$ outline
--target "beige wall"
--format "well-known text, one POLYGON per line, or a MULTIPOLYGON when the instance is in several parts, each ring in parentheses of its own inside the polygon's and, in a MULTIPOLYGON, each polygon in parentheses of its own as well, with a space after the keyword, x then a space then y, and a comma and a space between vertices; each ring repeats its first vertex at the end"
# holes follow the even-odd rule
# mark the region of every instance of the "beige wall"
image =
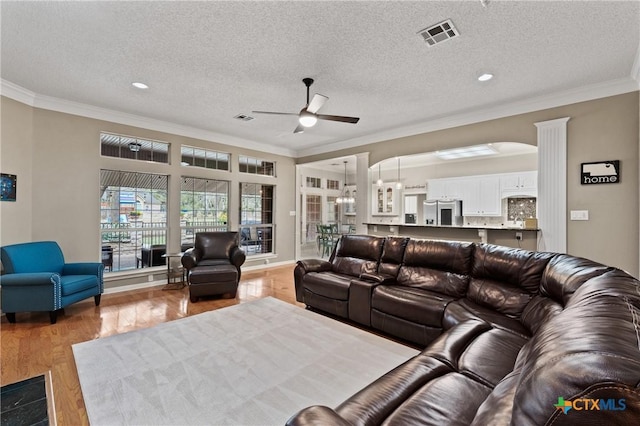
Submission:
POLYGON ((0 143, 0 172, 17 175, 17 192, 16 202, 0 202, 0 244, 5 245, 32 240, 32 168, 33 156, 32 137, 33 121, 32 108, 16 101, 2 97, 0 105, 1 122, 0 143))
POLYGON ((365 152, 370 152, 370 165, 385 159, 397 156, 433 151, 448 147, 458 147, 490 142, 511 141, 535 145, 538 138, 534 123, 564 117, 570 117, 567 129, 568 149, 567 204, 568 210, 589 210, 590 220, 585 222, 568 221, 568 253, 581 256, 624 269, 636 276, 640 276, 639 265, 639 241, 640 231, 638 181, 640 136, 639 119, 639 91, 630 93, 512 116, 363 146, 298 159, 298 164, 365 152), (589 186, 581 185, 579 181, 580 163, 601 160, 621 160, 622 178, 619 184, 589 186))
MULTIPOLYGON (((2 244, 49 239, 58 241, 68 259, 76 261, 95 261, 100 258, 99 211, 99 189, 100 169, 113 169, 169 174, 169 202, 179 211, 179 179, 181 175, 227 180, 231 181, 231 193, 229 219, 231 230, 239 229, 239 182, 250 182, 276 185, 275 227, 275 256, 269 259, 270 263, 294 260, 294 234, 295 218, 288 213, 295 210, 295 164, 292 158, 274 155, 160 132, 41 109, 28 107, 3 97, 2 117, 3 134, 2 165, 26 162, 18 171, 19 177, 18 199, 31 200, 8 219, 2 218, 2 227, 15 231, 2 244), (101 131, 171 142, 171 158, 179 159, 168 165, 102 157, 100 153, 99 135, 101 131), (232 154, 232 172, 182 167, 179 161, 181 143, 224 151, 232 154), (240 174, 237 165, 238 153, 276 162, 277 178, 240 174), (9 128, 32 129, 31 138, 28 134, 21 138, 5 138, 5 124, 9 128), (32 148, 24 153, 20 151, 24 145, 32 148), (33 185, 27 185, 29 179, 33 180, 33 185)), ((179 246, 179 217, 169 217, 169 250, 177 250, 179 246)), ((246 266, 266 263, 264 259, 257 261, 247 260, 246 266)), ((137 281, 147 280, 146 275, 137 281)))
MULTIPOLYGON (((105 131, 172 142, 175 151, 181 143, 229 151, 236 157, 240 152, 277 162, 277 179, 250 177, 235 172, 223 174, 233 183, 230 217, 232 229, 237 229, 238 208, 237 185, 241 180, 275 183, 277 192, 276 217, 277 261, 294 260, 294 234, 295 218, 288 213, 295 209, 295 174, 294 159, 189 138, 29 107, 2 97, 2 172, 18 174, 18 203, 1 203, 2 244, 41 239, 54 239, 60 242, 68 257, 79 260, 95 260, 99 257, 98 208, 99 168, 131 169, 167 173, 174 177, 185 173, 178 164, 168 166, 133 163, 128 161, 103 158, 99 155, 98 132, 105 131)), ((568 210, 587 209, 591 214, 588 222, 568 222, 568 251, 572 254, 585 257, 624 269, 639 276, 639 211, 638 170, 640 158, 639 93, 626 94, 428 133, 315 156, 298 159, 300 163, 370 151, 370 165, 394 156, 433 151, 444 147, 463 146, 487 142, 514 141, 536 145, 536 122, 568 116, 568 210), (578 181, 580 162, 616 159, 622 161, 622 178, 619 184, 583 187, 578 181)), ((187 174, 204 177, 221 178, 217 172, 192 168, 187 174)), ((178 243, 174 237, 169 246, 178 243)), ((173 236, 177 232, 172 224, 173 236)))

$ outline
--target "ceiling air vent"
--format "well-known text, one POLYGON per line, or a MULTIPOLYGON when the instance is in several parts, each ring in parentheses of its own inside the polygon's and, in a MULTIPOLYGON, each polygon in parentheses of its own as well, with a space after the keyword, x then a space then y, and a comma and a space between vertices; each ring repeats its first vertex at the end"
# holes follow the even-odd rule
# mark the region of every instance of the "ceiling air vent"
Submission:
POLYGON ((445 21, 429 27, 418 32, 422 36, 424 40, 430 47, 441 42, 445 41, 458 36, 459 35, 458 31, 454 26, 451 20, 445 20, 445 21))
POLYGON ((250 121, 254 119, 255 118, 244 114, 239 114, 235 116, 234 117, 234 118, 242 121, 250 121))

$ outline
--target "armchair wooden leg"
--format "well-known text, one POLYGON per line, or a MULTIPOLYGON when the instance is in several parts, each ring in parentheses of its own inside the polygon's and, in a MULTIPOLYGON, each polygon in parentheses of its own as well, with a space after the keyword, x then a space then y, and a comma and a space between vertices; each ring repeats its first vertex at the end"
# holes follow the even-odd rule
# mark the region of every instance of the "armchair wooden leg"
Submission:
POLYGON ((15 313, 6 313, 6 316, 9 323, 14 323, 16 322, 15 317, 15 313))
POLYGON ((57 311, 50 311, 49 314, 50 318, 50 322, 51 324, 55 324, 57 320, 57 311))
POLYGON ((100 304, 101 298, 101 294, 94 296, 95 306, 99 306, 100 304))

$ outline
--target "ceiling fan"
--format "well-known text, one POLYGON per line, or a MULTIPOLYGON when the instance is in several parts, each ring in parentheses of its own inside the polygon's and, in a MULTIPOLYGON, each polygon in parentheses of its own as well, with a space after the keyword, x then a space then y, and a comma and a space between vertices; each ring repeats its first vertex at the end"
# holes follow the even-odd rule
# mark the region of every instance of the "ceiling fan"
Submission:
POLYGON ((332 115, 322 114, 317 113, 319 110, 329 98, 320 94, 315 94, 310 102, 309 94, 309 90, 314 81, 312 78, 305 78, 301 81, 305 84, 307 93, 307 101, 305 107, 298 113, 275 112, 265 111, 251 111, 254 113, 261 114, 284 115, 291 115, 298 116, 299 123, 293 133, 303 133, 306 127, 312 127, 316 124, 318 119, 325 120, 356 124, 359 120, 359 117, 352 117, 332 115))

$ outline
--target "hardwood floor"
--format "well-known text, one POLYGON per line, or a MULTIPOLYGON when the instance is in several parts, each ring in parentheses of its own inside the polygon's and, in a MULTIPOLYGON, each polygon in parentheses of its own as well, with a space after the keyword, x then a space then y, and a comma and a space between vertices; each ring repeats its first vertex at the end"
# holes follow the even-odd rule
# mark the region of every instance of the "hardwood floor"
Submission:
POLYGON ((103 294, 100 307, 94 306, 92 298, 65 308, 65 314, 59 315, 57 324, 50 325, 48 313, 16 314, 17 324, 9 324, 3 315, 1 325, 1 385, 11 383, 51 371, 57 421, 59 425, 86 425, 88 422, 71 346, 77 343, 148 327, 161 323, 269 296, 300 306, 295 300, 293 273, 294 265, 254 272, 243 272, 236 299, 202 299, 194 304, 189 302, 188 289, 163 291, 162 285, 147 289, 111 294, 103 294))

